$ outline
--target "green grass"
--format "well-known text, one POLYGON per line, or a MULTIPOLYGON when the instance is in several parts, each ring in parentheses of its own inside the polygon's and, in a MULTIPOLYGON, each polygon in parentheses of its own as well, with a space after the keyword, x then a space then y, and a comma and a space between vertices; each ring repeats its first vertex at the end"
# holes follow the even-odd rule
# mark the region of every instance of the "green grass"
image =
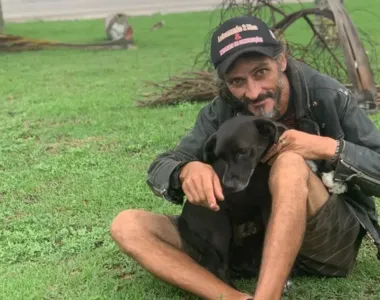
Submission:
MULTIPOLYGON (((158 81, 191 68, 195 56, 202 48, 205 34, 210 30, 209 12, 131 18, 130 23, 134 26, 137 49, 125 51, 92 51, 60 50, 11 54, 1 54, 0 63, 0 299, 192 299, 189 295, 157 280, 119 252, 109 236, 109 225, 119 211, 129 208, 141 208, 161 213, 177 213, 180 208, 154 196, 145 184, 147 167, 156 155, 173 146, 191 127, 202 104, 183 104, 173 108, 139 109, 134 107, 134 101, 139 93, 144 91, 144 80, 158 81), (153 32, 149 28, 163 18, 166 22, 164 28, 153 32)), ((366 243, 360 253, 356 270, 348 279, 297 279, 289 299, 378 299, 380 291, 380 272, 373 248, 366 243)), ((21 24, 8 24, 6 32, 32 37, 72 42, 90 42, 104 40, 103 19, 90 21, 36 22, 21 24)), ((356 24, 374 36, 376 42, 380 42, 380 34, 376 34, 380 21, 359 10, 380 11, 380 1, 346 1, 356 24)), ((302 40, 302 36, 307 34, 306 27, 301 23, 288 33, 292 40, 302 40)), ((243 289, 252 289, 253 284, 246 281, 239 283, 243 289)))

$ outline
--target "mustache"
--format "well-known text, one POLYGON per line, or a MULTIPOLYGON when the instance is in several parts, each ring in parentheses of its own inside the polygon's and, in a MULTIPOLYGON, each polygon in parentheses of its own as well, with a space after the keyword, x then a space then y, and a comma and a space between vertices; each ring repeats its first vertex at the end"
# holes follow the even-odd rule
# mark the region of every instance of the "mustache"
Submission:
POLYGON ((267 91, 267 92, 259 94, 257 98, 256 99, 252 99, 244 95, 240 100, 246 105, 253 102, 254 103, 258 103, 268 98, 276 99, 277 98, 279 93, 274 91, 267 91))

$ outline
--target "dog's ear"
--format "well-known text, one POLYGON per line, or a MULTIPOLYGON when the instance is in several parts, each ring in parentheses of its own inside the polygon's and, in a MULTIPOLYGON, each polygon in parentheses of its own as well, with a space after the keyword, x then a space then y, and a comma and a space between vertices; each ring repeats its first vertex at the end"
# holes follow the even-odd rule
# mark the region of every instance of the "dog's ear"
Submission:
POLYGON ((210 163, 214 161, 216 158, 215 152, 216 140, 216 133, 215 133, 211 135, 206 141, 203 148, 203 160, 210 163))
POLYGON ((276 142, 277 142, 281 135, 287 130, 289 129, 286 126, 276 122, 275 124, 277 128, 277 134, 278 136, 276 138, 276 142))
POLYGON ((262 136, 270 140, 270 143, 276 143, 278 140, 283 131, 279 129, 278 125, 274 122, 268 119, 264 118, 258 118, 254 120, 257 129, 262 136))

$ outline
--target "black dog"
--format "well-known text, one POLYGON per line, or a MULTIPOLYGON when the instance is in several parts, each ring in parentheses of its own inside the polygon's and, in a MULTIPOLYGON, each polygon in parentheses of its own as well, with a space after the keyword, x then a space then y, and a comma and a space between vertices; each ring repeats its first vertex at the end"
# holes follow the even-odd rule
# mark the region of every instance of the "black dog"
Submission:
POLYGON ((232 265, 237 274, 250 276, 257 275, 264 236, 264 228, 269 217, 270 205, 270 197, 268 181, 270 167, 266 164, 260 163, 263 156, 286 129, 283 125, 274 122, 267 119, 250 116, 239 116, 231 119, 222 124, 218 131, 208 139, 204 146, 205 161, 211 164, 218 175, 222 185, 225 200, 219 202, 220 210, 215 212, 203 207, 192 204, 186 201, 179 219, 179 229, 182 239, 188 244, 192 245, 200 255, 198 263, 227 283, 233 286, 230 273, 232 265), (256 267, 248 272, 242 268, 236 267, 239 263, 244 264, 244 258, 248 255, 256 261, 256 267))
MULTIPOLYGON (((247 187, 254 172, 261 160, 263 156, 275 142, 277 142, 280 136, 287 128, 281 124, 274 122, 264 118, 249 116, 239 116, 229 120, 221 125, 218 131, 209 138, 205 144, 204 149, 205 156, 203 160, 214 163, 218 158, 225 162, 225 168, 222 174, 218 174, 224 189, 230 192, 239 192, 243 190, 247 187)), ((220 172, 219 168, 215 168, 217 172, 220 172)))

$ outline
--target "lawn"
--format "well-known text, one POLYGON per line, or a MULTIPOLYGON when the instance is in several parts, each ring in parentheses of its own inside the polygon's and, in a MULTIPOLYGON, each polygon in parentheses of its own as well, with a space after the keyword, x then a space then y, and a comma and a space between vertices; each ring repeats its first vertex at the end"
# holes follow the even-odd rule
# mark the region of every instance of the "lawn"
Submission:
MULTIPOLYGON (((196 299, 187 294, 160 282, 119 252, 109 236, 109 225, 119 211, 129 208, 141 208, 161 213, 177 213, 181 208, 154 196, 145 183, 147 168, 154 157, 165 150, 174 147, 178 141, 191 127, 202 104, 182 104, 175 107, 150 109, 135 108, 134 102, 139 94, 144 91, 144 80, 158 81, 191 68, 194 58, 202 49, 205 36, 217 19, 210 22, 210 12, 132 17, 130 21, 134 28, 137 49, 124 51, 94 51, 60 50, 11 54, 1 54, 0 59, 0 262, 0 299, 13 300, 22 299, 196 299), (149 28, 162 19, 166 20, 165 26, 156 32, 149 28)), ((380 269, 375 250, 366 242, 360 253, 355 271, 348 279, 297 279, 288 299, 380 299, 380 269)), ((32 22, 24 24, 8 24, 7 32, 32 37, 72 42, 104 40, 103 20, 83 21, 47 22, 32 22)), ((380 11, 380 2, 375 0, 360 1, 347 0, 347 6, 356 24, 374 36, 376 42, 380 44, 380 34, 376 34, 380 19, 363 10, 380 11)), ((289 32, 289 38, 299 42, 307 31, 301 22, 289 32)), ((242 288, 252 290, 253 285, 247 282, 239 282, 242 288)), ((373 116, 375 121, 380 120, 379 116, 373 116)))

